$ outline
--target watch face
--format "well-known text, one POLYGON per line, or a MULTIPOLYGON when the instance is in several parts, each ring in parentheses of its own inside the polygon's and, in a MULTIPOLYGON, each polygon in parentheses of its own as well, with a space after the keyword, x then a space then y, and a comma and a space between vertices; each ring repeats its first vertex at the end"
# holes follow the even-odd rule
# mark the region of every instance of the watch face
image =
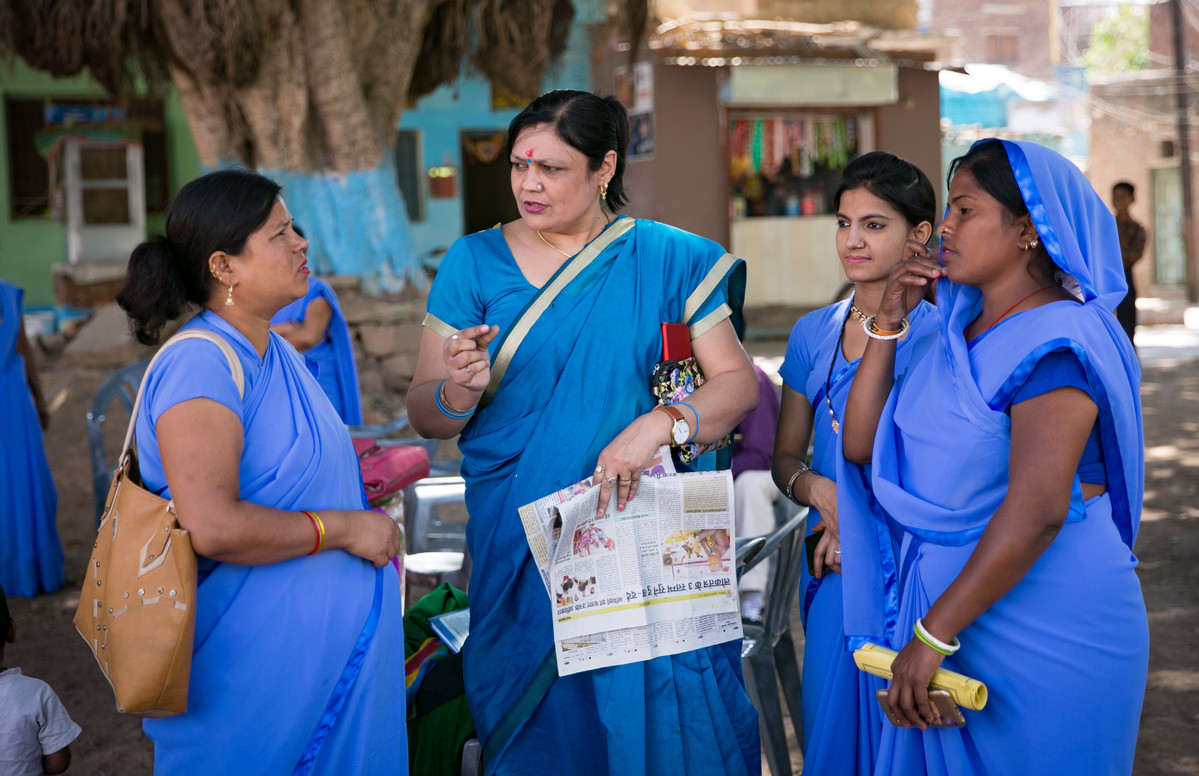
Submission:
POLYGON ((683 420, 681 421, 676 421, 672 428, 672 434, 675 445, 680 445, 684 444, 690 436, 690 430, 688 421, 683 420))

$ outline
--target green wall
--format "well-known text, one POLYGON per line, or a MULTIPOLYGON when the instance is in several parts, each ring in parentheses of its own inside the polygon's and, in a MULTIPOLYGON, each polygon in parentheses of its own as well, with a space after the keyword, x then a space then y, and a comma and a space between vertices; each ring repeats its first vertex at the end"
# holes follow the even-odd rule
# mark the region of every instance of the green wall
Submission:
MULTIPOLYGON (((66 248, 62 225, 56 221, 42 217, 15 219, 11 218, 7 123, 4 97, 62 97, 105 96, 104 90, 87 76, 59 79, 32 69, 17 59, 13 65, 0 64, 0 135, 4 135, 0 144, 0 277, 25 289, 25 306, 46 306, 54 303, 51 275, 51 266, 66 260, 66 248)), ((172 192, 200 174, 200 166, 188 126, 176 93, 172 89, 164 100, 170 183, 172 192)), ((162 214, 150 214, 147 226, 151 233, 162 229, 162 214)))

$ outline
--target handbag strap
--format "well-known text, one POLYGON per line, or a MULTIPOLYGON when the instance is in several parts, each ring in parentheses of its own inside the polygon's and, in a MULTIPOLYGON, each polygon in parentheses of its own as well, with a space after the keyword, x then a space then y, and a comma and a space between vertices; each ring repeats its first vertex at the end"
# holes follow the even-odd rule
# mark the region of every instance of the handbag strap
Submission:
POLYGON ((625 217, 612 224, 561 269, 532 301, 512 324, 490 368, 490 379, 479 404, 484 407, 490 403, 504 377, 512 359, 523 340, 540 317, 550 306, 554 300, 598 255, 635 225, 636 219, 625 217))
POLYGON ((165 342, 154 355, 146 369, 145 374, 139 386, 131 411, 131 415, 120 457, 118 467, 123 464, 132 446, 137 418, 147 378, 156 361, 171 345, 190 339, 203 339, 211 342, 220 348, 227 361, 240 396, 244 399, 244 372, 240 361, 226 340, 214 332, 204 329, 188 329, 177 333, 165 342))

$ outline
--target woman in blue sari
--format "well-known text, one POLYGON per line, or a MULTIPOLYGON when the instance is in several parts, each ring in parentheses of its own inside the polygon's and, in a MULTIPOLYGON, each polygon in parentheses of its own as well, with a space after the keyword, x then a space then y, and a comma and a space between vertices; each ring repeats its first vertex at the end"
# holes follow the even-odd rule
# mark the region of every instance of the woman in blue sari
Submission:
POLYGON ((399 551, 399 529, 388 517, 367 510, 358 463, 345 427, 298 353, 269 329, 272 315, 307 292, 306 241, 296 234, 276 183, 249 172, 228 170, 207 175, 182 187, 167 213, 165 235, 140 245, 131 256, 126 283, 118 296, 140 342, 154 344, 163 325, 190 302, 204 308, 183 327, 213 331, 230 345, 244 372, 244 394, 231 374, 231 365, 213 343, 192 338, 170 347, 147 374, 135 431, 140 472, 147 488, 174 500, 181 525, 190 531, 200 568, 195 633, 187 713, 144 722, 144 731, 154 741, 156 773, 395 774, 406 764, 402 618, 398 577, 388 561, 399 551))
MULTIPOLYGON (((271 319, 271 328, 296 348, 307 360, 315 365, 317 380, 346 425, 359 425, 363 423, 361 399, 351 334, 335 292, 325 280, 312 275, 308 279, 308 292, 304 297, 284 307, 271 319)), ((296 227, 296 233, 303 237, 302 233, 296 227)))
MULTIPOLYGON (((793 328, 780 372, 784 385, 772 467, 775 483, 794 503, 811 507, 807 524, 819 537, 815 555, 815 577, 804 567, 799 588, 801 616, 805 627, 802 692, 805 774, 870 776, 881 735, 882 713, 873 695, 882 682, 859 671, 846 648, 843 625, 840 534, 838 523, 838 428, 848 392, 867 340, 859 322, 877 310, 890 270, 901 260, 906 240, 926 242, 932 237, 936 211, 935 193, 929 178, 914 165, 890 153, 874 151, 854 159, 845 169, 833 203, 837 214, 837 248, 842 267, 854 290, 850 298, 803 316, 793 328), (811 467, 804 461, 814 432, 811 467)), ((915 332, 900 344, 897 369, 902 369, 920 336, 936 328, 932 305, 921 301, 911 314, 915 332)))
POLYGON ((430 295, 418 369, 407 399, 411 423, 425 437, 460 437, 468 512, 467 541, 472 560, 471 633, 463 649, 466 690, 489 774, 757 774, 760 768, 757 716, 744 691, 738 640, 673 656, 557 677, 549 599, 524 537, 518 507, 591 475, 603 481, 599 509, 621 510, 659 446, 678 440, 716 441, 731 430, 757 403, 756 377, 736 333, 744 287, 743 264, 710 241, 651 221, 608 217, 625 203, 622 181, 628 138, 627 114, 617 101, 577 91, 555 91, 539 97, 511 122, 508 137, 512 187, 521 219, 456 241, 442 261, 430 295), (657 411, 649 388, 651 369, 661 358, 661 323, 688 323, 694 353, 709 378, 676 417, 657 411), (541 314, 532 326, 523 310, 541 314))
POLYGON ((850 398, 844 432, 845 458, 870 463, 876 511, 841 512, 842 523, 871 521, 901 535, 897 585, 881 579, 846 592, 846 632, 878 639, 899 650, 886 703, 908 727, 885 726, 876 774, 1131 773, 1147 671, 1148 623, 1132 552, 1144 490, 1138 362, 1112 311, 1125 292, 1115 221, 1082 173, 1064 157, 1035 144, 985 140, 951 166, 948 213, 941 226, 940 264, 921 246, 909 243, 910 258, 892 272, 850 398), (991 691, 985 709, 966 713, 966 727, 930 729, 929 680, 939 666, 982 680, 991 691), (907 327, 903 315, 935 280, 940 317, 938 337, 900 379, 892 381, 893 332, 907 327))
POLYGON ((24 330, 21 289, 0 280, 0 407, 4 408, 4 424, 0 431, 0 585, 11 595, 29 597, 56 590, 64 583, 64 557, 57 530, 57 493, 48 463, 43 437, 49 418, 29 343, 24 330))

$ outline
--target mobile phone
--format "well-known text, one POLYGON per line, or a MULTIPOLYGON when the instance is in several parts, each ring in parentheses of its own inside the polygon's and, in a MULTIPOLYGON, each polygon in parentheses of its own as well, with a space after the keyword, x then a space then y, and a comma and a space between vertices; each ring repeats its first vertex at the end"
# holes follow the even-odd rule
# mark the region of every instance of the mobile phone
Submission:
MULTIPOLYGON (((948 691, 936 689, 929 689, 928 694, 930 704, 938 716, 931 726, 936 727, 948 727, 957 728, 964 727, 966 723, 964 716, 948 691)), ((889 722, 896 727, 909 727, 913 726, 905 719, 900 719, 894 715, 888 703, 888 690, 883 689, 876 692, 876 697, 889 722)))
POLYGON ((814 562, 816 549, 821 537, 821 533, 812 533, 805 538, 805 548, 808 572, 810 576, 814 577, 816 575, 814 562))

